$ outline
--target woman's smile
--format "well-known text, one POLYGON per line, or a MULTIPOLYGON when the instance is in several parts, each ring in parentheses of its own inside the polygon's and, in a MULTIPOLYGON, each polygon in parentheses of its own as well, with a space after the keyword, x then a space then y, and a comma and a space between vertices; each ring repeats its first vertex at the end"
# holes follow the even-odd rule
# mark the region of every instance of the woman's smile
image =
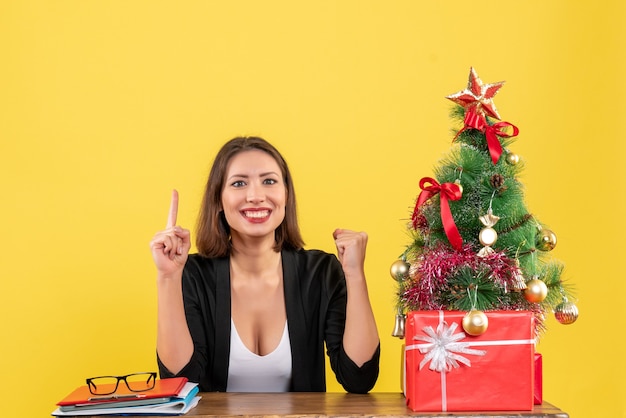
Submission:
POLYGON ((268 209, 246 209, 240 212, 249 220, 253 222, 263 222, 270 218, 269 217, 272 212, 268 209))
POLYGON ((285 184, 280 168, 272 156, 260 150, 252 150, 239 153, 231 159, 227 170, 226 181, 222 194, 222 208, 231 231, 231 236, 239 238, 250 237, 258 238, 263 237, 274 240, 276 230, 284 220, 287 195, 285 184))

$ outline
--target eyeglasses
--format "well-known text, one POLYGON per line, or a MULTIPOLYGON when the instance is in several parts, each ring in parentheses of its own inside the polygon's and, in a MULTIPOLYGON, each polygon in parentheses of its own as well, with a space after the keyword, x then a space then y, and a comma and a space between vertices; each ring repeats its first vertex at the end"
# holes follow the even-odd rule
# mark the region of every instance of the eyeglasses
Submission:
POLYGON ((135 373, 122 376, 103 376, 88 378, 86 380, 87 385, 91 394, 96 395, 107 395, 115 393, 117 391, 120 381, 123 381, 128 389, 132 392, 138 392, 147 391, 153 389, 155 386, 157 374, 156 372, 144 372, 140 373, 135 373))

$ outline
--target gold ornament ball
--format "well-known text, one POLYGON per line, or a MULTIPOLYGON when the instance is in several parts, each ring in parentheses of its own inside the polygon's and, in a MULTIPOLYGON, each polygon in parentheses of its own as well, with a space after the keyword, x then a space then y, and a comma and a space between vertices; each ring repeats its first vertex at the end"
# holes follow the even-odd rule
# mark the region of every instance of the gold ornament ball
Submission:
POLYGON ((498 236, 497 232, 492 228, 484 228, 480 231, 479 235, 479 239, 480 243, 484 246, 489 246, 493 245, 496 241, 498 236))
POLYGON ((400 281, 404 280, 407 276, 409 272, 410 265, 406 262, 402 260, 397 260, 392 263, 390 270, 391 275, 395 280, 400 281))
POLYGON ((486 315, 483 311, 477 310, 472 310, 467 312, 462 321, 462 326, 466 333, 473 336, 477 336, 483 334, 487 330, 488 326, 488 319, 486 315))
POLYGON ((541 229, 537 237, 536 244, 537 249, 544 251, 550 251, 554 249, 557 243, 557 239, 556 234, 552 231, 548 229, 541 229))
POLYGON ((506 156, 506 161, 509 165, 513 165, 513 166, 519 163, 519 156, 516 154, 512 153, 508 153, 506 156))
POLYGON ((542 280, 538 279, 532 279, 526 283, 526 288, 524 292, 525 299, 529 302, 533 303, 537 303, 541 302, 546 298, 548 290, 546 284, 542 280))
POLYGON ((578 316, 578 310, 577 306, 573 303, 565 301, 556 306, 554 315, 558 322, 565 325, 572 324, 577 320, 578 316))

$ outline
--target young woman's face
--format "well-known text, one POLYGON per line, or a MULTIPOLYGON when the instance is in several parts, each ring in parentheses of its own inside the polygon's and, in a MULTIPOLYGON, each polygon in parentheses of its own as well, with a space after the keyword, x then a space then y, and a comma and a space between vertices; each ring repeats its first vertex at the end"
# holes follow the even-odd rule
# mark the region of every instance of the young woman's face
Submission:
POLYGON ((286 189, 281 171, 278 164, 271 155, 259 150, 252 150, 242 152, 234 156, 228 164, 222 196, 222 208, 231 230, 231 236, 252 237, 258 238, 265 237, 274 238, 274 232, 283 221, 285 217, 286 195, 286 189))

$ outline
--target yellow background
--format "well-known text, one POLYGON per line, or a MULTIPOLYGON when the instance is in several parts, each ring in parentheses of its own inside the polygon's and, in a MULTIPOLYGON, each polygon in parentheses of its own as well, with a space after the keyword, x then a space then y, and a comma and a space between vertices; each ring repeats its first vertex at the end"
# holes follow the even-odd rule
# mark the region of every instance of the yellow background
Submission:
MULTIPOLYGON (((523 2, 447 1, 254 1, 4 0, 0 5, 0 221, 0 387, 2 416, 48 416, 58 401, 88 376, 155 370, 155 274, 147 243, 165 224, 171 188, 178 188, 181 196, 179 223, 193 229, 208 168, 219 146, 234 135, 251 134, 265 136, 283 152, 295 176, 301 223, 307 247, 334 251, 331 233, 337 227, 365 230, 370 234, 366 270, 382 341, 382 371, 374 391, 399 391, 401 339, 392 338, 394 285, 388 269, 409 241, 405 228, 422 177, 432 175, 435 164, 451 147, 448 95, 465 88, 470 66, 474 66, 483 82, 507 81, 494 100, 502 117, 520 128, 519 140, 511 147, 527 163, 523 177, 529 209, 558 234, 559 244, 551 255, 567 264, 565 278, 576 287, 581 318, 573 325, 564 327, 551 318, 538 350, 544 354, 544 397, 575 417, 626 417, 624 349, 618 341, 625 322, 623 248, 624 183, 625 7, 621 1, 589 2, 528 0, 523 2)), ((329 390, 340 390, 331 376, 329 390)))

